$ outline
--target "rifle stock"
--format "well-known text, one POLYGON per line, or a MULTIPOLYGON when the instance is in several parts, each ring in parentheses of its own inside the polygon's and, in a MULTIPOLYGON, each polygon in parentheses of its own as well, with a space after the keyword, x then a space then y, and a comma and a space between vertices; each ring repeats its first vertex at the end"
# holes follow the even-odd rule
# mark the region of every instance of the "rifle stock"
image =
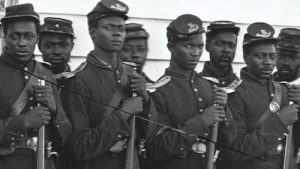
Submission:
POLYGON ((211 140, 209 144, 208 154, 207 169, 213 169, 214 167, 214 161, 215 145, 216 140, 217 142, 218 128, 218 124, 220 123, 215 123, 215 124, 212 128, 212 133, 211 140))

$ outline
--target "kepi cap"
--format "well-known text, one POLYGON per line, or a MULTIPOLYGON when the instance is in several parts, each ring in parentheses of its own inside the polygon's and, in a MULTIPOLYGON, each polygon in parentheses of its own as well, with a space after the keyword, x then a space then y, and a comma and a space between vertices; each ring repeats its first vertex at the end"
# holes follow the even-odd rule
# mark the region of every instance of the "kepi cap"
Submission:
POLYGON ((126 39, 137 38, 142 38, 146 39, 150 36, 149 35, 143 27, 143 25, 142 24, 134 23, 129 23, 125 25, 126 31, 126 39))
POLYGON ((198 34, 204 33, 205 31, 203 27, 203 23, 202 23, 201 19, 194 15, 189 14, 185 14, 178 17, 169 24, 167 28, 167 37, 169 42, 170 42, 181 39, 185 39, 195 35, 198 34))
POLYGON ((210 22, 209 26, 207 27, 207 31, 206 33, 208 34, 212 32, 219 31, 226 31, 235 33, 237 36, 240 30, 240 28, 236 26, 235 22, 230 21, 220 20, 221 21, 216 21, 210 22))
POLYGON ((74 31, 72 25, 72 21, 70 20, 65 19, 61 18, 48 17, 44 18, 44 23, 41 27, 41 29, 40 33, 53 33, 64 34, 69 35, 74 38, 74 31))
POLYGON ((11 21, 18 18, 31 18, 38 22, 38 23, 40 22, 39 17, 39 16, 34 10, 34 8, 32 4, 28 3, 24 4, 21 4, 17 5, 9 6, 5 8, 6 10, 5 16, 1 19, 1 23, 4 25, 10 21, 11 21))
POLYGON ((278 39, 277 47, 280 49, 290 50, 291 51, 300 52, 300 30, 295 28, 285 28, 281 30, 279 34, 278 39))
POLYGON ((249 25, 247 29, 247 33, 244 35, 243 46, 246 46, 255 42, 262 41, 270 41, 276 43, 277 41, 277 39, 273 37, 275 32, 274 28, 270 25, 266 23, 261 22, 257 22, 249 25))
POLYGON ((101 18, 107 17, 110 16, 119 16, 126 20, 128 19, 128 16, 126 15, 129 10, 128 6, 124 3, 120 1, 116 0, 101 0, 94 8, 91 12, 89 12, 87 16, 88 18, 88 23, 90 26, 90 23, 101 18))

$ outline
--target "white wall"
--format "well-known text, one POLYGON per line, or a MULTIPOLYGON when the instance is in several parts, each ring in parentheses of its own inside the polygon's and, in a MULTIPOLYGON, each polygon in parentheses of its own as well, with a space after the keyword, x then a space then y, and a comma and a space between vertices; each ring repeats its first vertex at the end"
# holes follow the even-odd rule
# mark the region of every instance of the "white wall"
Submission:
MULTIPOLYGON (((277 34, 282 27, 300 27, 300 0, 211 0, 209 1, 205 0, 124 0, 123 2, 127 3, 130 8, 129 14, 130 18, 127 22, 135 22, 142 23, 146 29, 150 34, 149 45, 150 50, 148 57, 149 59, 145 66, 145 72, 154 80, 161 76, 168 65, 170 56, 166 46, 167 42, 166 35, 166 28, 170 21, 180 15, 186 13, 194 14, 200 17, 204 22, 206 27, 209 21, 216 20, 231 20, 237 22, 241 29, 240 35, 238 43, 238 48, 234 62, 234 69, 237 73, 244 64, 243 63, 241 48, 242 38, 248 24, 257 21, 263 21, 274 25, 277 34)), ((66 18, 72 20, 74 24, 75 34, 77 38, 75 41, 75 47, 72 53, 73 57, 71 61, 72 68, 76 67, 84 58, 89 51, 92 50, 92 43, 88 34, 86 15, 96 4, 98 0, 19 0, 19 3, 29 2, 33 4, 36 10, 40 13, 42 18, 46 16, 53 16, 66 18)), ((201 58, 201 63, 198 65, 197 70, 202 70, 202 61, 209 60, 206 51, 201 58)))

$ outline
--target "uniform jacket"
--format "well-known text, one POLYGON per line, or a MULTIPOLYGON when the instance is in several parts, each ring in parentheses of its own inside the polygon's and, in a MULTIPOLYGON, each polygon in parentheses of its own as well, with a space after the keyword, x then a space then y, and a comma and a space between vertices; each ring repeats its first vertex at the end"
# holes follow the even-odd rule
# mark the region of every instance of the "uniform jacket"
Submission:
MULTIPOLYGON (((230 68, 227 72, 225 72, 223 76, 221 76, 212 64, 208 61, 206 61, 203 68, 202 72, 198 73, 203 77, 209 77, 214 78, 218 81, 209 80, 209 82, 213 85, 219 86, 221 87, 225 87, 229 86, 232 82, 238 79, 238 78, 234 72, 233 73, 232 65, 230 68)), ((222 147, 217 145, 216 148, 220 153, 217 159, 216 166, 217 164, 217 169, 221 168, 219 169, 232 168, 230 167, 232 163, 232 162, 228 155, 228 152, 229 154, 231 150, 227 148, 222 147)), ((225 132, 219 132, 221 133, 218 137, 218 142, 220 143, 222 143, 226 142, 226 135, 225 137, 220 135, 225 132)), ((233 136, 234 130, 235 132, 234 127, 232 127, 232 131, 230 131, 231 134, 229 135, 233 136)), ((219 131, 223 129, 222 127, 219 127, 219 131)), ((234 140, 234 138, 230 139, 233 140, 234 140)))
MULTIPOLYGON (((32 106, 36 106, 37 103, 31 97, 19 116, 10 116, 10 109, 22 91, 31 75, 23 72, 22 68, 32 73, 37 62, 33 60, 29 61, 25 66, 18 65, 11 59, 9 55, 4 52, 1 57, 0 68, 1 73, 0 76, 0 147, 6 147, 11 143, 18 146, 22 142, 26 142, 29 137, 37 136, 37 131, 25 129, 24 124, 24 115, 32 106), (17 66, 22 69, 20 70, 8 64, 10 64, 17 66)), ((48 132, 49 138, 54 144, 52 144, 58 148, 64 146, 67 142, 71 133, 71 124, 66 116, 55 85, 46 82, 46 85, 51 85, 57 105, 57 116, 52 118, 51 122, 46 127, 46 132, 48 132)), ((17 148, 13 154, 8 156, 0 156, 0 166, 7 169, 33 169, 36 163, 35 155, 31 149, 25 148, 17 148)), ((50 70, 46 68, 43 68, 43 73, 46 79, 55 84, 56 82, 50 70)))
MULTIPOLYGON (((210 138, 211 133, 211 129, 200 115, 202 114, 205 109, 212 105, 212 101, 213 95, 212 90, 212 86, 209 82, 202 78, 197 73, 193 73, 192 77, 188 77, 185 75, 167 69, 164 76, 170 76, 171 78, 170 82, 159 88, 152 94, 159 117, 159 121, 164 124, 174 128, 183 130, 188 133, 192 133, 200 137, 185 134, 169 129, 162 128, 157 134, 152 145, 151 146, 149 155, 153 164, 150 168, 157 169, 185 169, 204 168, 206 164, 206 160, 208 143, 204 138, 210 138), (192 150, 192 145, 195 144, 205 144, 206 150, 202 153, 197 153, 192 150)), ((223 124, 223 127, 229 130, 232 126, 230 119, 229 123, 223 124)), ((228 135, 229 138, 232 137, 228 135)))
MULTIPOLYGON (((236 125, 237 138, 232 145, 233 150, 232 153, 232 157, 235 163, 235 168, 237 169, 241 168, 246 169, 274 169, 282 166, 283 155, 273 153, 272 149, 276 148, 283 140, 287 131, 287 127, 282 122, 278 115, 274 114, 264 122, 256 127, 253 127, 256 123, 269 107, 274 91, 274 87, 271 79, 266 81, 262 81, 256 78, 248 72, 246 68, 242 68, 241 73, 242 83, 232 95, 230 95, 229 102, 229 106, 232 112, 236 125), (234 150, 237 150, 243 152, 248 155, 244 155, 234 150)), ((282 86, 282 99, 280 107, 282 108, 288 104, 287 97, 287 92, 286 88, 282 86)))
MULTIPOLYGON (((62 90, 62 96, 65 108, 69 115, 74 128, 70 145, 73 156, 78 160, 78 168, 83 169, 123 169, 125 165, 125 149, 118 153, 113 153, 109 151, 116 143, 127 138, 128 135, 131 128, 128 121, 125 120, 118 109, 120 105, 110 114, 104 115, 107 106, 118 87, 124 91, 124 100, 131 95, 128 84, 121 86, 121 75, 125 68, 122 64, 119 58, 117 62, 116 67, 112 67, 99 61, 93 53, 92 51, 87 57, 87 66, 73 77, 66 81, 65 87, 74 92, 70 92, 62 90)), ((145 116, 152 118, 151 113, 153 111, 148 111, 145 116)))

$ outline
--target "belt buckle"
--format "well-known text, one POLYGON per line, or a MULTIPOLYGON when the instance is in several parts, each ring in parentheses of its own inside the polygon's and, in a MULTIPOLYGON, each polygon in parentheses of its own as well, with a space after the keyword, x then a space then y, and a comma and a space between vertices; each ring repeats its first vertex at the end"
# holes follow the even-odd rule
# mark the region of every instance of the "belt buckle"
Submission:
POLYGON ((280 106, 277 102, 273 101, 271 101, 270 106, 269 104, 270 110, 272 113, 276 113, 280 110, 280 106))
POLYGON ((195 153, 202 154, 206 152, 207 150, 207 148, 205 144, 204 143, 196 142, 198 143, 195 143, 192 145, 192 149, 195 153))
POLYGON ((35 153, 37 150, 38 142, 38 138, 36 137, 32 137, 28 139, 27 142, 27 148, 29 148, 33 150, 35 153))

